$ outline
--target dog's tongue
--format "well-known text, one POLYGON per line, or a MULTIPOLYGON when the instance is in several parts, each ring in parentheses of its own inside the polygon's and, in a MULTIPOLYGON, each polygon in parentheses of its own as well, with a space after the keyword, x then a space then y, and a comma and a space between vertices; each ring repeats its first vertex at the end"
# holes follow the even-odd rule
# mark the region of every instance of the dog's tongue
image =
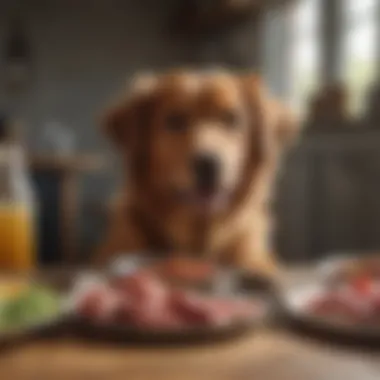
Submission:
POLYGON ((212 212, 220 210, 225 205, 226 201, 226 197, 222 194, 210 189, 211 190, 203 190, 198 193, 196 199, 197 197, 197 201, 198 207, 203 210, 201 211, 208 212, 212 212))

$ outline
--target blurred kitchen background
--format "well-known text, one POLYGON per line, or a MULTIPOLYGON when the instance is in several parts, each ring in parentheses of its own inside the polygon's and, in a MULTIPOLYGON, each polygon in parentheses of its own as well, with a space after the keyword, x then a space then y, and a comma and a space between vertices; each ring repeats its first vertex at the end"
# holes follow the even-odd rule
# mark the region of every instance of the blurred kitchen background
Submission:
POLYGON ((0 0, 0 117, 16 128, 19 137, 25 144, 39 206, 39 258, 45 263, 75 260, 89 256, 99 240, 107 218, 107 206, 118 181, 117 161, 99 129, 99 118, 105 106, 134 74, 142 70, 158 70, 180 66, 225 66, 232 69, 257 71, 263 75, 274 93, 292 105, 302 120, 302 138, 287 157, 278 186, 276 209, 278 224, 275 239, 278 253, 288 261, 301 261, 318 258, 332 251, 380 249, 380 0, 138 0, 0 0))

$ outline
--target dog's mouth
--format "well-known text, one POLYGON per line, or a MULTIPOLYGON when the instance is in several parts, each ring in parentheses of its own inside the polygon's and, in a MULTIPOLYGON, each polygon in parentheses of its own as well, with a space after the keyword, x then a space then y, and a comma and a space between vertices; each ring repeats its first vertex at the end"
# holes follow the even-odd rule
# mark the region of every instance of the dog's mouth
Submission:
POLYGON ((216 191, 218 192, 203 193, 199 194, 195 194, 193 200, 193 204, 200 212, 207 213, 216 213, 221 211, 226 208, 228 204, 229 196, 227 192, 223 191, 216 191))
POLYGON ((225 189, 203 188, 205 189, 179 190, 176 191, 177 197, 181 202, 191 206, 197 211, 201 213, 208 214, 212 214, 217 213, 225 209, 227 206, 231 197, 229 191, 225 189))

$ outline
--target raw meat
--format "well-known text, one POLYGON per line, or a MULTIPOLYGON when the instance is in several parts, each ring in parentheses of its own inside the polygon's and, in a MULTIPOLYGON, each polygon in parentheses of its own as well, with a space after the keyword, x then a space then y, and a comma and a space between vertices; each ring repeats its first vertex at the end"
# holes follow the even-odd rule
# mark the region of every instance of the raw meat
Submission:
POLYGON ((101 321, 108 321, 113 319, 117 312, 121 304, 122 299, 118 293, 111 289, 94 289, 85 295, 79 304, 78 309, 80 315, 91 318, 101 321))
POLYGON ((196 326, 219 326, 249 318, 254 315, 255 309, 251 303, 232 299, 219 299, 184 290, 172 289, 151 272, 143 271, 131 276, 120 277, 111 281, 109 286, 98 289, 94 289, 85 294, 80 303, 77 310, 79 314, 95 321, 105 321, 122 325, 131 326, 143 329, 175 329, 196 326))

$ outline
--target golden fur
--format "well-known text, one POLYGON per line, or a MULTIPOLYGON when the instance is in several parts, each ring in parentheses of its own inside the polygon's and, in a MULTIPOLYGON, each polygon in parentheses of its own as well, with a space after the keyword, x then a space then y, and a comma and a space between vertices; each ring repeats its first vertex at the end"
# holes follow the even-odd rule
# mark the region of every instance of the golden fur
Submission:
POLYGON ((296 124, 288 111, 269 96, 259 78, 253 75, 235 75, 221 71, 204 73, 184 71, 142 77, 134 83, 131 90, 108 111, 104 125, 106 133, 117 145, 126 170, 125 186, 118 200, 114 205, 108 232, 97 258, 101 263, 118 253, 132 251, 157 251, 169 249, 175 253, 188 253, 210 257, 219 261, 259 271, 272 270, 274 264, 269 243, 271 222, 268 207, 278 162, 285 145, 295 134, 296 124), (228 190, 229 198, 225 206, 216 212, 202 213, 190 202, 182 202, 177 193, 191 194, 194 181, 189 163, 194 154, 205 151, 214 153, 221 162, 221 187, 228 190), (148 231, 169 245, 148 239, 148 231), (136 212, 145 223, 137 222, 136 212))

